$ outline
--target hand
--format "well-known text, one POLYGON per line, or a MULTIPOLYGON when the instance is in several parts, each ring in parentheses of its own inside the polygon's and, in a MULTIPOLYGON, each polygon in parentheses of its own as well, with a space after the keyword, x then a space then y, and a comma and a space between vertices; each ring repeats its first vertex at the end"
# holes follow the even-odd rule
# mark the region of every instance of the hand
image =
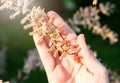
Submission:
POLYGON ((79 57, 83 57, 81 59, 81 63, 76 62, 72 57, 68 55, 60 59, 56 57, 52 57, 54 56, 48 52, 48 43, 47 45, 46 40, 42 40, 42 42, 39 46, 37 43, 39 40, 39 35, 37 33, 33 35, 33 38, 36 46, 40 55, 40 57, 45 68, 45 72, 46 71, 49 83, 109 83, 107 70, 106 69, 93 55, 86 44, 85 39, 83 34, 80 34, 78 37, 69 27, 62 19, 59 15, 52 11, 51 11, 47 13, 48 18, 51 19, 52 19, 53 24, 59 27, 60 27, 60 31, 62 32, 66 31, 68 34, 67 33, 67 38, 72 41, 74 41, 76 37, 78 38, 76 40, 78 44, 81 49, 79 53, 78 54, 79 57))

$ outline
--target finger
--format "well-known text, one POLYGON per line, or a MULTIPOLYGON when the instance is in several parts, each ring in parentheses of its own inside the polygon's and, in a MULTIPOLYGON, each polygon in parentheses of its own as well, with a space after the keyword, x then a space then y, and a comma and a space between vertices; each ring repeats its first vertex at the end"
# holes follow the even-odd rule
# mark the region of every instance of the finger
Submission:
POLYGON ((66 39, 72 40, 76 38, 74 37, 77 37, 75 33, 65 22, 58 14, 53 11, 49 11, 47 14, 48 17, 51 21, 52 19, 53 24, 58 27, 60 28, 60 32, 64 35, 66 35, 66 39))
POLYGON ((81 49, 79 53, 79 57, 80 56, 84 57, 81 59, 81 61, 90 72, 94 72, 99 73, 97 72, 102 71, 106 68, 96 59, 95 55, 94 57, 87 45, 85 41, 84 35, 82 34, 78 36, 77 43, 79 44, 79 48, 81 48, 81 49))
MULTIPOLYGON (((56 64, 55 65, 55 60, 53 56, 48 52, 48 46, 46 45, 48 45, 45 40, 41 40, 41 42, 39 45, 38 43, 40 39, 40 37, 36 32, 33 36, 34 41, 37 49, 39 53, 41 60, 45 68, 47 75, 50 75, 54 69, 56 64)), ((36 28, 37 27, 33 27, 34 31, 36 28)))

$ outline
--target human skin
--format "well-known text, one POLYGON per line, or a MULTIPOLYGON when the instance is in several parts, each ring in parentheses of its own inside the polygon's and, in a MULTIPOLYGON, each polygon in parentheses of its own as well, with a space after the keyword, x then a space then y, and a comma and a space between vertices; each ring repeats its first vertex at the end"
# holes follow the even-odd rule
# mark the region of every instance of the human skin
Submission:
MULTIPOLYGON (((67 33, 66 38, 71 41, 76 41, 78 45, 81 49, 78 53, 78 56, 81 57, 81 62, 79 63, 74 60, 73 57, 72 57, 68 55, 64 57, 61 60, 59 57, 55 57, 49 52, 48 51, 48 45, 47 40, 43 39, 41 44, 38 44, 38 42, 40 38, 40 37, 36 32, 33 36, 34 41, 37 49, 39 53, 40 57, 45 68, 46 73, 48 78, 48 82, 51 83, 109 83, 108 74, 107 70, 96 58, 90 50, 87 45, 85 41, 85 38, 83 34, 80 34, 78 37, 71 29, 63 20, 58 14, 53 11, 51 11, 47 13, 48 18, 52 20, 52 22, 55 26, 60 27, 60 31, 64 36, 64 32, 66 32, 67 33)), ((33 27, 33 30, 37 29, 35 28, 37 27, 33 27)))

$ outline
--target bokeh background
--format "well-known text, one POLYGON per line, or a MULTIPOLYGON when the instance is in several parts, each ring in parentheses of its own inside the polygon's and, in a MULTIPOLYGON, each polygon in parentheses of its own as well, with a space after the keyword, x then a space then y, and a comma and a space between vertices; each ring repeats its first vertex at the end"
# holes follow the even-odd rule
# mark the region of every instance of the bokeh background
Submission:
MULTIPOLYGON (((28 56, 29 49, 30 50, 35 49, 35 46, 32 37, 31 38, 28 34, 29 30, 27 31, 26 31, 21 27, 23 27, 20 23, 20 18, 21 20, 22 16, 18 16, 16 19, 12 20, 9 19, 9 13, 12 13, 9 11, 5 10, 1 12, 0 13, 0 79, 2 79, 4 81, 12 81, 16 80, 19 76, 18 75, 18 71, 23 69, 25 60, 28 56)), ((98 56, 97 57, 107 68, 116 71, 120 76, 120 43, 119 41, 116 43, 112 45, 109 42, 109 40, 104 40, 99 36, 92 34, 92 32, 86 29, 81 29, 82 32, 80 33, 84 33, 86 38, 87 44, 91 46, 91 49, 96 51, 98 56)), ((44 7, 46 12, 52 10, 56 11, 64 20, 67 20, 68 18, 72 18, 73 14, 80 8, 78 7, 83 7, 88 6, 92 4, 92 0, 37 0, 33 1, 36 2, 33 4, 39 5, 42 7, 44 7)), ((98 3, 103 2, 101 3, 109 2, 113 4, 115 4, 116 8, 114 9, 114 13, 111 14, 111 16, 107 17, 103 15, 101 15, 101 19, 100 22, 104 24, 107 24, 110 28, 112 30, 118 33, 119 36, 120 34, 120 0, 99 0, 98 3)), ((27 79, 24 80, 23 83, 34 83, 32 82, 39 83, 47 83, 47 78, 44 70, 42 70, 38 68, 37 68, 33 70, 32 69, 27 79)), ((120 39, 119 37, 118 35, 118 39, 120 39)))

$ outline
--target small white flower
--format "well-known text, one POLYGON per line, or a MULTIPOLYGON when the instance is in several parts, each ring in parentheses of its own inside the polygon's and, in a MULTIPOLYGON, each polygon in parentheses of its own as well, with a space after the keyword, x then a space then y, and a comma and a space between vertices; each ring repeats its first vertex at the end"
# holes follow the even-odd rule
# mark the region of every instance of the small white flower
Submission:
POLYGON ((24 26, 25 31, 26 30, 32 27, 32 25, 30 24, 28 24, 24 26))
POLYGON ((99 0, 93 0, 93 3, 91 4, 96 5, 98 1, 99 0))

